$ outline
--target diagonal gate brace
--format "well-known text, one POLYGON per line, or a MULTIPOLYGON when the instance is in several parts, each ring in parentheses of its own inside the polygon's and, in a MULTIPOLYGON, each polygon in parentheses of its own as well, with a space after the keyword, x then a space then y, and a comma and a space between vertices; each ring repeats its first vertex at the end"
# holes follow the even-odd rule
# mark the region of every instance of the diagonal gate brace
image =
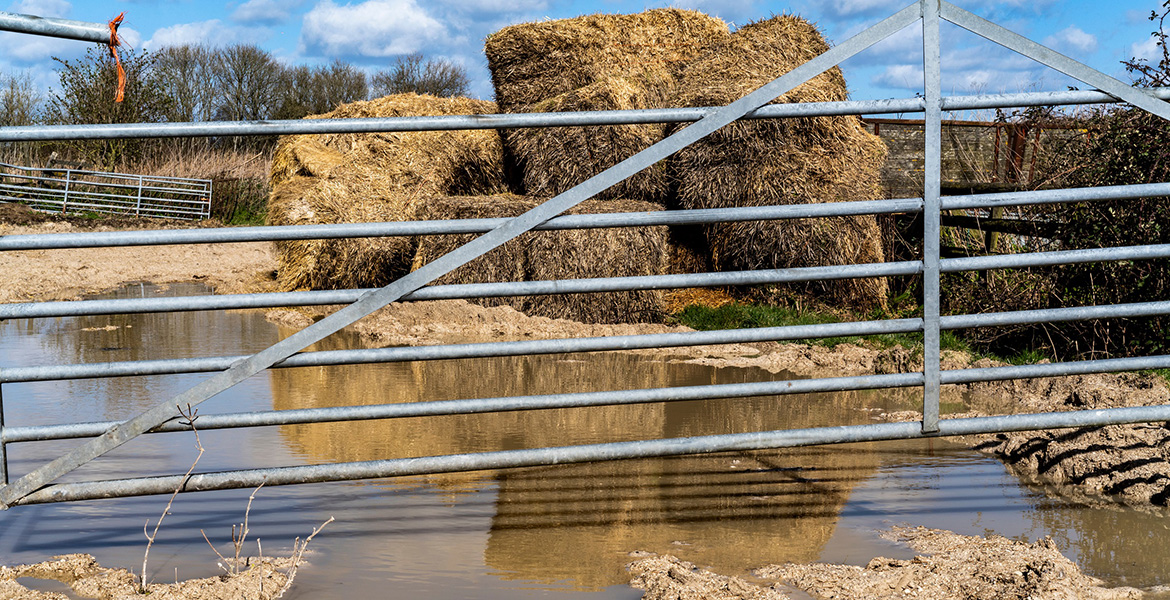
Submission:
POLYGON ((366 294, 350 305, 174 397, 111 429, 101 436, 40 467, 0 490, 0 509, 7 509, 24 497, 111 450, 175 417, 177 406, 196 405, 395 301, 620 182, 784 94, 918 20, 921 15, 921 8, 915 3, 751 93, 578 185, 386 286, 366 294))

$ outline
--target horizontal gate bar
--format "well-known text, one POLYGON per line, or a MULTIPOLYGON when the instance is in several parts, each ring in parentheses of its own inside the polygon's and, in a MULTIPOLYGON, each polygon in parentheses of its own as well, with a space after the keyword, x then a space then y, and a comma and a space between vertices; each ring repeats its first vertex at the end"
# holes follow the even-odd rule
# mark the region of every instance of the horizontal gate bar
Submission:
MULTIPOLYGON (((596 111, 351 119, 325 119, 83 125, 29 126, 0 128, 0 141, 48 141, 52 140, 222 136, 227 135, 269 135, 396 132, 611 125, 694 122, 714 112, 717 108, 691 107, 685 108, 608 111, 596 111)), ((745 119, 778 118, 924 112, 924 101, 920 98, 767 105, 745 115, 745 119)), ((1089 104, 1118 102, 1117 98, 1098 91, 1065 91, 990 95, 954 96, 942 99, 942 109, 948 111, 1025 106, 1089 104)), ((1157 97, 1170 100, 1170 87, 1150 90, 1157 97)))
MULTIPOLYGON (((506 222, 509 218, 483 218, 476 219, 284 226, 245 227, 14 235, 0 236, 0 251, 180 244, 221 243, 418 235, 484 233, 506 222)), ((540 231, 618 227, 638 227, 817 217, 918 212, 922 211, 922 199, 875 200, 814 204, 616 213, 606 213, 558 216, 535 228, 540 231)))
MULTIPOLYGON (((220 243, 417 235, 484 233, 504 222, 507 218, 428 221, 252 227, 13 235, 0 236, 0 251, 177 244, 220 243)), ((720 222, 922 212, 922 198, 907 198, 818 204, 597 214, 559 216, 536 228, 544 230, 685 225, 720 222)), ((1164 196, 1170 196, 1170 183, 985 194, 942 197, 942 210, 954 210, 1164 196)))
POLYGON ((1141 184, 1084 188, 1074 188, 981 194, 954 196, 943 196, 941 202, 941 210, 954 210, 1047 204, 1067 203, 1085 201, 1128 199, 1148 197, 1170 196, 1170 183, 1141 184))
POLYGON ((5 31, 108 44, 111 40, 111 30, 109 24, 13 13, 0 11, 0 31, 5 31))
POLYGON ((833 444, 951 436, 1131 423, 1170 421, 1170 405, 1071 412, 1015 415, 940 420, 938 433, 924 434, 918 421, 773 431, 521 450, 244 470, 144 478, 57 484, 52 484, 31 493, 13 504, 33 504, 143 495, 173 493, 177 488, 186 491, 204 491, 334 481, 339 481, 602 461, 833 444))
MULTIPOLYGON (((404 301, 619 291, 715 286, 744 285, 851 278, 913 275, 922 272, 919 261, 753 271, 562 280, 556 281, 510 282, 430 286, 405 296, 404 301)), ((259 308, 350 303, 370 290, 357 289, 232 295, 0 304, 0 319, 201 310, 259 308)), ((1136 246, 943 259, 940 270, 945 273, 1010 268, 1019 268, 1117 260, 1144 260, 1170 257, 1170 244, 1136 246)))
POLYGON ((1115 372, 1149 370, 1170 368, 1170 354, 1157 356, 1086 360, 1082 361, 965 369, 941 371, 943 384, 961 384, 1007 380, 1012 379, 1040 378, 1115 372))
MULTIPOLYGON (((921 332, 921 319, 904 319, 774 327, 634 335, 442 345, 389 347, 385 348, 301 352, 277 364, 273 368, 284 368, 496 357, 605 351, 631 350, 819 338, 921 332)), ((0 383, 9 383, 88 378, 208 372, 221 370, 245 357, 240 356, 215 357, 3 368, 0 372, 0 383)))
MULTIPOLYGON (((210 415, 199 415, 199 430, 294 424, 450 415, 462 415, 527 410, 591 407, 730 398, 769 396, 854 390, 912 387, 922 385, 922 376, 919 372, 881 375, 692 386, 579 393, 384 404, 210 415)), ((4 443, 54 440, 97 436, 105 433, 119 421, 61 425, 6 427, 3 436, 4 443)), ((190 431, 190 426, 180 424, 178 417, 153 431, 158 432, 190 431)))
MULTIPOLYGON (((461 344, 322 351, 297 354, 273 366, 280 368, 514 356, 529 354, 548 354, 645 349, 837 337, 922 332, 921 318, 776 327, 638 335, 461 344)), ((6 368, 0 371, 0 383, 9 383, 91 378, 195 373, 223 370, 245 356, 191 358, 6 368)), ((944 330, 1091 319, 1146 317, 1170 313, 1170 301, 1157 302, 943 316, 939 327, 944 330)))
MULTIPOLYGON (((748 383, 601 392, 369 405, 201 415, 198 422, 201 430, 430 416, 475 414, 506 411, 591 407, 647 403, 895 388, 922 386, 922 373, 893 374, 748 383)), ((1170 368, 1170 355, 1158 356, 940 371, 941 384, 964 384, 978 382, 1170 368)), ((104 433, 119 421, 107 421, 56 425, 5 427, 2 438, 3 443, 28 442, 93 437, 104 433)), ((155 429, 151 433, 190 431, 190 427, 177 418, 155 429)))
MULTIPOLYGON (((921 271, 918 261, 899 262, 751 271, 645 276, 437 285, 425 287, 403 297, 400 301, 409 301, 602 292, 798 282, 850 278, 912 275, 921 271)), ((182 297, 121 299, 0 304, 0 319, 49 317, 229 309, 238 309, 337 304, 352 302, 372 290, 366 289, 249 294, 189 296, 182 297)))
POLYGON ((1045 266, 1052 266, 1093 262, 1127 260, 1144 260, 1170 257, 1170 243, 1157 245, 1125 246, 1087 249, 968 257, 943 259, 941 270, 948 273, 968 271, 1045 266))
POLYGON ((1096 319, 1145 317, 1170 314, 1170 301, 1123 304, 1057 308, 965 315, 942 316, 941 327, 949 330, 980 327, 987 327, 1049 322, 1055 322, 1096 319))

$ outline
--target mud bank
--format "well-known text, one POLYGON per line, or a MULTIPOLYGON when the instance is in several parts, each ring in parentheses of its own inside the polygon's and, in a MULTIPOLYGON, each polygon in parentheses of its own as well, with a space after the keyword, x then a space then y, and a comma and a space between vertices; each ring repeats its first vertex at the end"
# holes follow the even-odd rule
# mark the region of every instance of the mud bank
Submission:
POLYGON ((71 596, 62 592, 66 589, 77 596, 105 600, 116 600, 147 597, 163 600, 207 600, 229 598, 245 600, 266 600, 279 597, 289 589, 295 577, 295 567, 292 559, 271 558, 253 559, 249 567, 237 574, 171 583, 150 583, 144 595, 138 591, 138 578, 127 570, 102 567, 92 556, 85 554, 72 554, 55 557, 40 563, 10 567, 0 567, 0 599, 39 600, 65 600, 71 596), (43 591, 46 582, 57 582, 62 591, 43 591))
POLYGON ((1101 580, 1085 575, 1074 563, 1062 555, 1049 538, 1030 544, 995 536, 962 536, 949 531, 912 527, 896 527, 882 534, 885 538, 907 544, 921 554, 907 561, 876 557, 864 567, 822 563, 771 565, 755 570, 754 576, 773 583, 752 583, 739 578, 719 575, 667 555, 644 558, 629 564, 633 587, 645 590, 644 600, 715 598, 722 600, 767 600, 791 598, 793 588, 820 598, 867 600, 881 598, 927 598, 935 600, 1014 599, 1042 598, 1049 599, 1107 600, 1141 598, 1145 593, 1132 587, 1106 588, 1101 580))

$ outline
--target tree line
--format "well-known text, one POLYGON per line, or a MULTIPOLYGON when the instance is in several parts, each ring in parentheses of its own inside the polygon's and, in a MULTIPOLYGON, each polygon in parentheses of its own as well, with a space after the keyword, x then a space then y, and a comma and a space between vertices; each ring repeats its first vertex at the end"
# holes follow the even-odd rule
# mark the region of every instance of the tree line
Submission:
MULTIPOLYGON (((397 93, 413 92, 442 96, 467 95, 469 82, 465 68, 445 59, 429 59, 418 53, 401 57, 390 67, 370 74, 340 59, 321 66, 284 65, 269 52, 249 43, 218 47, 188 44, 153 51, 126 51, 121 55, 126 78, 124 102, 112 102, 117 78, 116 69, 103 49, 90 49, 84 57, 71 60, 56 58, 59 85, 47 93, 41 91, 28 74, 0 74, 0 127, 46 124, 189 122, 207 121, 293 119, 328 112, 342 104, 397 93)), ((144 140, 110 140, 65 144, 84 159, 106 168, 135 157, 145 146, 144 140)), ((222 139, 201 142, 257 149, 271 145, 271 139, 222 139)), ((188 145, 200 143, 185 139, 188 145)))

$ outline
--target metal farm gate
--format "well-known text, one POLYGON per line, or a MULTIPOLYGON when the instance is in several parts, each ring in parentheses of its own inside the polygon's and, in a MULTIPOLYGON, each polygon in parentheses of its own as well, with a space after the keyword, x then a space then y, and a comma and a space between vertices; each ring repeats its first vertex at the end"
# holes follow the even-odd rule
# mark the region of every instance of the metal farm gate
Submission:
POLYGON ((72 168, 36 168, 0 163, 0 202, 20 202, 37 211, 65 214, 97 214, 189 220, 203 219, 211 216, 212 180, 96 171, 72 168))
MULTIPOLYGON (((516 218, 215 229, 51 234, 0 237, 0 251, 463 233, 483 233, 480 237, 381 289, 17 304, 0 305, 0 319, 332 304, 350 304, 254 356, 0 368, 0 383, 196 372, 219 372, 196 386, 127 421, 26 426, 0 423, 0 507, 135 495, 275 485, 740 450, 1170 420, 1169 406, 939 420, 939 386, 946 384, 1170 367, 1170 356, 940 371, 940 340, 942 330, 1073 320, 1170 314, 1170 301, 940 317, 939 273, 1108 261, 1170 258, 1170 244, 943 259, 939 256, 941 211, 1170 195, 1170 183, 940 197, 940 124, 943 111, 1041 105, 1064 105, 1124 101, 1170 120, 1169 90, 1138 90, 941 0, 921 0, 726 107, 599 112, 328 120, 18 127, 0 129, 0 141, 452 130, 674 122, 692 123, 664 140, 516 218), (198 420, 201 429, 640 403, 864 389, 922 387, 922 422, 872 424, 409 458, 56 484, 65 474, 144 433, 187 429, 175 407, 195 405, 267 368, 670 347, 919 331, 925 342, 923 372, 754 383, 204 415, 198 420), (303 349, 393 301, 760 284, 830 279, 922 275, 924 316, 917 318, 724 331, 298 353, 303 349), (829 204, 565 216, 556 216, 735 120, 894 113, 925 113, 925 183, 921 198, 867 199, 829 204), (924 215, 924 251, 919 261, 682 275, 459 285, 427 285, 441 276, 529 230, 643 226, 918 212, 924 215), (920 22, 924 36, 925 96, 893 100, 771 105, 770 101, 907 26, 920 22), (939 26, 943 19, 1082 81, 1098 91, 942 97, 940 89, 939 26), (11 480, 4 461, 5 444, 83 437, 94 438, 47 464, 11 480)), ((0 29, 109 43, 112 29, 100 24, 43 19, 0 13, 0 29)))

